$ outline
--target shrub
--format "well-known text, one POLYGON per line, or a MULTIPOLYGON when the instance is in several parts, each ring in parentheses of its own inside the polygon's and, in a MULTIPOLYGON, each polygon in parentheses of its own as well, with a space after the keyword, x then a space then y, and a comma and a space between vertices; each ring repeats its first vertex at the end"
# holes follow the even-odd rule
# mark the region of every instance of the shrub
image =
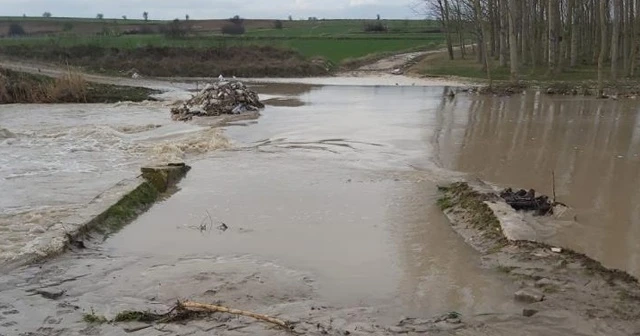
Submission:
POLYGON ((371 22, 365 23, 364 27, 364 31, 367 32, 385 32, 389 29, 381 22, 377 21, 378 22, 371 22))
POLYGON ((274 22, 274 28, 277 29, 283 29, 283 22, 281 20, 277 20, 275 21, 274 22))
POLYGON ((74 26, 71 22, 65 22, 62 27, 63 31, 67 32, 73 30, 74 26))
POLYGON ((11 23, 9 27, 8 36, 12 37, 15 36, 20 36, 25 35, 25 31, 21 25, 16 23, 11 23))
POLYGON ((221 30, 222 34, 231 35, 241 35, 245 33, 245 28, 242 24, 230 23, 222 26, 221 30))
POLYGON ((183 27, 179 19, 174 19, 172 22, 163 27, 162 28, 165 37, 170 38, 184 38, 187 34, 187 28, 183 27))
POLYGON ((234 17, 229 19, 230 22, 235 24, 238 25, 243 25, 244 21, 239 15, 235 15, 234 17))

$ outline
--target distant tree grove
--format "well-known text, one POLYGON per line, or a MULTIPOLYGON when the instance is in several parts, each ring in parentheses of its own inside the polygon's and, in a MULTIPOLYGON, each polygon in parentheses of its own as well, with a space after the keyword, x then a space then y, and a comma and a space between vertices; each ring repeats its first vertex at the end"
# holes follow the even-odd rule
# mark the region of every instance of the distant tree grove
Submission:
POLYGON ((509 66, 512 80, 517 80, 520 75, 520 67, 525 65, 532 67, 547 67, 549 74, 557 74, 567 67, 575 67, 579 65, 598 65, 600 83, 602 80, 605 63, 609 65, 610 78, 614 80, 622 76, 626 77, 635 75, 637 71, 637 60, 640 47, 640 0, 422 0, 423 5, 439 20, 445 35, 449 58, 454 59, 454 44, 459 42, 463 57, 466 50, 463 37, 472 34, 476 47, 476 57, 488 71, 490 57, 497 60, 501 66, 509 66))

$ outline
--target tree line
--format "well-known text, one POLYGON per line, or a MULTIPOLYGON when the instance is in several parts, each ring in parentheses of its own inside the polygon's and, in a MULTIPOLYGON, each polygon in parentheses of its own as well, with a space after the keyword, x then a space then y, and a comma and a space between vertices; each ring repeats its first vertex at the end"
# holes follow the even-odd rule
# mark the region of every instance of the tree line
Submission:
POLYGON ((640 0, 422 0, 423 4, 440 22, 445 35, 449 59, 455 58, 454 48, 461 48, 461 57, 465 57, 469 48, 465 44, 465 37, 473 37, 475 56, 490 78, 490 64, 494 59, 501 66, 510 68, 511 80, 519 80, 522 67, 546 67, 548 75, 557 74, 568 68, 584 65, 597 65, 599 81, 603 80, 606 64, 611 80, 615 81, 621 77, 631 77, 637 74, 637 60, 640 43, 640 0))

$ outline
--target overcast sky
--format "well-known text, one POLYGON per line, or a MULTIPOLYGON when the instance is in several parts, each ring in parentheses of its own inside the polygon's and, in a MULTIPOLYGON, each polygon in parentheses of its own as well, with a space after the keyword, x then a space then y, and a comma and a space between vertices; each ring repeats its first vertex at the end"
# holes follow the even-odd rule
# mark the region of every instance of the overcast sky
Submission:
POLYGON ((0 0, 0 15, 20 16, 24 14, 28 16, 41 16, 43 12, 48 11, 55 16, 86 17, 95 17, 97 13, 103 13, 106 18, 119 18, 125 15, 129 18, 141 18, 144 11, 149 11, 149 19, 165 19, 182 18, 188 13, 192 19, 225 18, 237 15, 247 18, 279 18, 284 19, 291 15, 295 18, 306 18, 310 16, 321 18, 375 18, 376 14, 380 14, 384 18, 418 18, 410 6, 417 0, 0 0))

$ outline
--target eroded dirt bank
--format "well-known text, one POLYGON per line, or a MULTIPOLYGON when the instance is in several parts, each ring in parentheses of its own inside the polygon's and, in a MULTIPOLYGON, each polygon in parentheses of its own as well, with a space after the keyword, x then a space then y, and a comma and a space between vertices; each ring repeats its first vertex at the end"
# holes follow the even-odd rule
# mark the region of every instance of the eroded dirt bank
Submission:
MULTIPOLYGON (((640 286, 637 279, 625 272, 605 268, 598 262, 586 256, 567 249, 555 247, 540 242, 508 239, 505 235, 506 225, 511 225, 514 210, 505 205, 497 212, 495 204, 506 204, 489 186, 476 182, 474 188, 464 181, 441 187, 443 194, 439 203, 451 221, 452 227, 470 244, 483 254, 485 264, 508 275, 520 288, 515 294, 515 299, 528 305, 523 309, 522 316, 535 320, 537 316, 570 316, 580 327, 570 332, 577 334, 598 332, 608 335, 636 335, 640 330, 640 286)), ((485 329, 489 330, 496 327, 488 324, 485 329)))

